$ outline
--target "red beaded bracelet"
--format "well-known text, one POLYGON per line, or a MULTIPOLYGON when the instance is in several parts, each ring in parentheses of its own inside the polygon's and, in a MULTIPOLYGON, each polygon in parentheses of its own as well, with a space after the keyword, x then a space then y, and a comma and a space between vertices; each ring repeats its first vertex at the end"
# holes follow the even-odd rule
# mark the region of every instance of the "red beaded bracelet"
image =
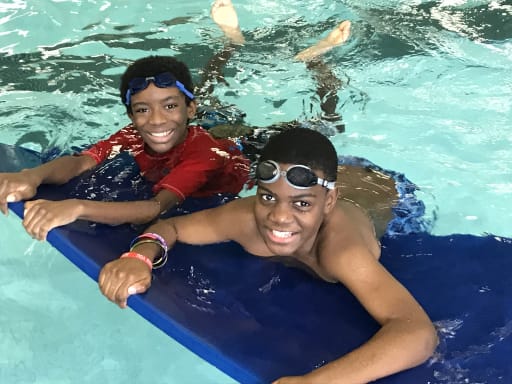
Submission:
POLYGON ((119 257, 122 258, 134 258, 144 262, 149 268, 151 271, 153 268, 152 261, 147 257, 141 254, 134 252, 126 252, 119 257))

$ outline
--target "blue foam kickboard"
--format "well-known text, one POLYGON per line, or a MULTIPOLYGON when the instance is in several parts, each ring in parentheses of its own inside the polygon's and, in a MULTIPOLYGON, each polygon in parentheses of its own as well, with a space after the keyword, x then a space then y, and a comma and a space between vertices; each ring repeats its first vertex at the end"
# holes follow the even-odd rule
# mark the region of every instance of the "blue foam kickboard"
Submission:
MULTIPOLYGON (((167 334, 241 383, 268 383, 281 376, 302 374, 335 359, 366 341, 379 327, 342 285, 325 283, 299 270, 249 255, 234 242, 205 246, 191 246, 178 243, 171 252, 169 261, 165 267, 155 272, 152 287, 146 294, 129 298, 129 306, 167 334)), ((407 287, 422 305, 439 328, 441 341, 434 358, 417 367, 377 381, 381 383, 447 383, 451 382, 506 383, 512 381, 512 367, 509 360, 512 355, 512 280, 509 275, 512 270, 512 240, 504 237, 459 235, 437 236, 422 233, 383 239, 382 263, 407 287)), ((132 238, 143 229, 126 225, 115 227, 84 222, 77 223, 51 230, 47 240, 65 256, 96 281, 101 266, 126 250, 132 238)), ((0 144, 0 171, 11 171, 38 164, 38 154, 31 151, 0 144)), ((85 184, 78 179, 62 187, 41 187, 37 197, 53 199, 76 195, 85 184)), ((187 200, 175 215, 222 203, 231 197, 220 196, 210 199, 187 200)), ((92 172, 97 188, 101 189, 104 175, 96 171, 92 172)), ((22 217, 23 203, 13 203, 9 208, 22 217)), ((134 189, 126 188, 117 198, 127 198, 134 189)), ((142 187, 137 193, 149 193, 142 187)), ((98 291, 98 301, 104 299, 98 291)))

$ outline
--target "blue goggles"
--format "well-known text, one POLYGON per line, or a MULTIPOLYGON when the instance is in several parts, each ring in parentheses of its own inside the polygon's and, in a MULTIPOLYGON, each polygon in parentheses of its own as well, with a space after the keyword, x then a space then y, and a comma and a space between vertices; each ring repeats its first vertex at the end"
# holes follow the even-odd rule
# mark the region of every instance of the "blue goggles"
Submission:
POLYGON ((133 78, 128 84, 128 89, 126 92, 126 97, 125 105, 130 106, 131 101, 131 97, 135 94, 147 88, 152 81, 156 87, 165 88, 175 86, 192 101, 194 99, 194 95, 188 90, 185 87, 181 82, 176 79, 174 75, 169 72, 165 72, 154 76, 133 78))
POLYGON ((307 189, 317 185, 319 185, 328 189, 335 189, 335 181, 328 181, 318 177, 309 167, 302 165, 291 165, 286 171, 282 171, 277 163, 271 160, 267 160, 259 163, 256 168, 256 179, 263 183, 274 183, 281 177, 285 177, 288 184, 297 189, 307 189))

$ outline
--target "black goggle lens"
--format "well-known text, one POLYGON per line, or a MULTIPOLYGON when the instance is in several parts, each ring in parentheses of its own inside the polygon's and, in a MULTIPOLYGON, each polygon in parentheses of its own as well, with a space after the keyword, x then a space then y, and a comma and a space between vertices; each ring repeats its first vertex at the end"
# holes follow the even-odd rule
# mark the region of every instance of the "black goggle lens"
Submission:
POLYGON ((256 178, 263 181, 269 181, 273 179, 277 175, 279 171, 278 170, 274 164, 267 161, 266 161, 259 163, 256 170, 256 178))
POLYGON ((294 166, 296 167, 292 167, 287 171, 286 176, 289 182, 294 185, 306 188, 307 187, 312 187, 317 184, 318 177, 310 170, 302 167, 294 166))

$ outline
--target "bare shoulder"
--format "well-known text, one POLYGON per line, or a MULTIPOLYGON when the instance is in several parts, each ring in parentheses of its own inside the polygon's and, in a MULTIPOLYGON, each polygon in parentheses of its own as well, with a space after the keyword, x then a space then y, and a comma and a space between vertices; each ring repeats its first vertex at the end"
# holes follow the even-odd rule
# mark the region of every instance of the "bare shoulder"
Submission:
POLYGON ((344 235, 343 239, 348 247, 359 246, 365 248, 377 259, 380 257, 380 244, 377 238, 376 230, 372 219, 366 210, 358 205, 348 201, 338 200, 336 209, 337 211, 337 226, 344 235))
POLYGON ((350 273, 350 269, 357 264, 360 259, 376 262, 380 256, 380 244, 375 235, 375 231, 372 222, 366 213, 359 207, 351 203, 339 200, 336 209, 326 222, 319 237, 319 248, 318 261, 325 273, 330 276, 332 280, 343 282, 345 273, 350 273))

